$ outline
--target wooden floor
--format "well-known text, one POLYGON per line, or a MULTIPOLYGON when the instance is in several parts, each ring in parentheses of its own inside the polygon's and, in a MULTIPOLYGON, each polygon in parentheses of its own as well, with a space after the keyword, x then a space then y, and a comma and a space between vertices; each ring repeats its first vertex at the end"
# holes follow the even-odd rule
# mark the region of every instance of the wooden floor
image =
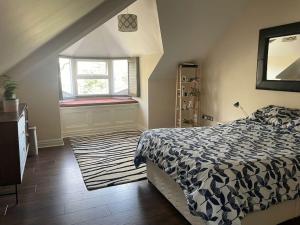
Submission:
MULTIPOLYGON (((14 196, 0 198, 0 225, 7 225, 88 225, 163 225, 187 225, 189 224, 152 185, 145 181, 138 182, 91 191, 86 190, 80 171, 74 156, 68 144, 64 147, 52 148, 40 150, 40 156, 35 158, 28 158, 23 183, 20 187, 20 203, 16 206, 14 203, 14 196)), ((284 224, 287 225, 300 225, 300 220, 294 220, 284 224)), ((2 192, 8 190, 1 188, 2 192)))

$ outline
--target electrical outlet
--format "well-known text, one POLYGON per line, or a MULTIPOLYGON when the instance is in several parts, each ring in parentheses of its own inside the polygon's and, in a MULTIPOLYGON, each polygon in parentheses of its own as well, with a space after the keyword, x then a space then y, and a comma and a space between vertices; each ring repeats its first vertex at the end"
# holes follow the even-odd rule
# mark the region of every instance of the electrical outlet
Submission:
POLYGON ((208 115, 204 114, 202 115, 202 119, 206 120, 213 121, 213 116, 208 115))

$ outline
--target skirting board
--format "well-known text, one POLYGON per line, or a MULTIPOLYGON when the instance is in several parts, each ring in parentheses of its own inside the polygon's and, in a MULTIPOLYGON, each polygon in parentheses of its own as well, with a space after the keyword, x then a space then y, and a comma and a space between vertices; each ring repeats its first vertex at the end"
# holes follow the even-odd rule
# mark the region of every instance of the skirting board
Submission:
POLYGON ((139 130, 142 132, 146 130, 148 130, 142 126, 120 126, 118 127, 110 127, 94 129, 83 130, 71 132, 63 134, 63 137, 63 138, 51 139, 41 140, 38 141, 38 148, 54 147, 58 146, 62 146, 65 144, 64 143, 63 139, 64 138, 70 137, 75 136, 83 136, 97 134, 105 132, 121 131, 128 130, 139 130))
POLYGON ((137 125, 137 129, 141 131, 142 132, 146 131, 147 129, 148 131, 148 128, 142 125, 137 125))
POLYGON ((55 139, 39 140, 38 143, 38 148, 54 147, 59 146, 63 146, 64 144, 64 142, 62 138, 57 138, 59 139, 55 139))

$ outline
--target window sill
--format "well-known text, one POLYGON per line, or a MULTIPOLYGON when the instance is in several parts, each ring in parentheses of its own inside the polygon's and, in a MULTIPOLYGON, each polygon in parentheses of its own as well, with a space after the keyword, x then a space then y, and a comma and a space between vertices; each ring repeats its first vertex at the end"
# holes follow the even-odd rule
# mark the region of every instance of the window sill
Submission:
POLYGON ((84 98, 72 99, 62 100, 59 102, 59 106, 62 107, 72 107, 85 106, 102 105, 106 105, 125 104, 130 104, 137 103, 137 101, 133 99, 129 98, 116 97, 114 98, 84 98))

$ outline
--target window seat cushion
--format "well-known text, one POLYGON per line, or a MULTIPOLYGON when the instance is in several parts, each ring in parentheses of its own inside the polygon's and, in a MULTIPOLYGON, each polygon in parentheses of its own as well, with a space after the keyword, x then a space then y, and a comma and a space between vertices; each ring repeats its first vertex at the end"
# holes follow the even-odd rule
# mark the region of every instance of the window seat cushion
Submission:
POLYGON ((73 107, 84 106, 99 105, 103 105, 122 104, 126 104, 137 103, 137 101, 133 99, 125 97, 121 97, 103 98, 97 98, 93 97, 95 98, 86 98, 68 99, 59 101, 60 107, 73 107))

